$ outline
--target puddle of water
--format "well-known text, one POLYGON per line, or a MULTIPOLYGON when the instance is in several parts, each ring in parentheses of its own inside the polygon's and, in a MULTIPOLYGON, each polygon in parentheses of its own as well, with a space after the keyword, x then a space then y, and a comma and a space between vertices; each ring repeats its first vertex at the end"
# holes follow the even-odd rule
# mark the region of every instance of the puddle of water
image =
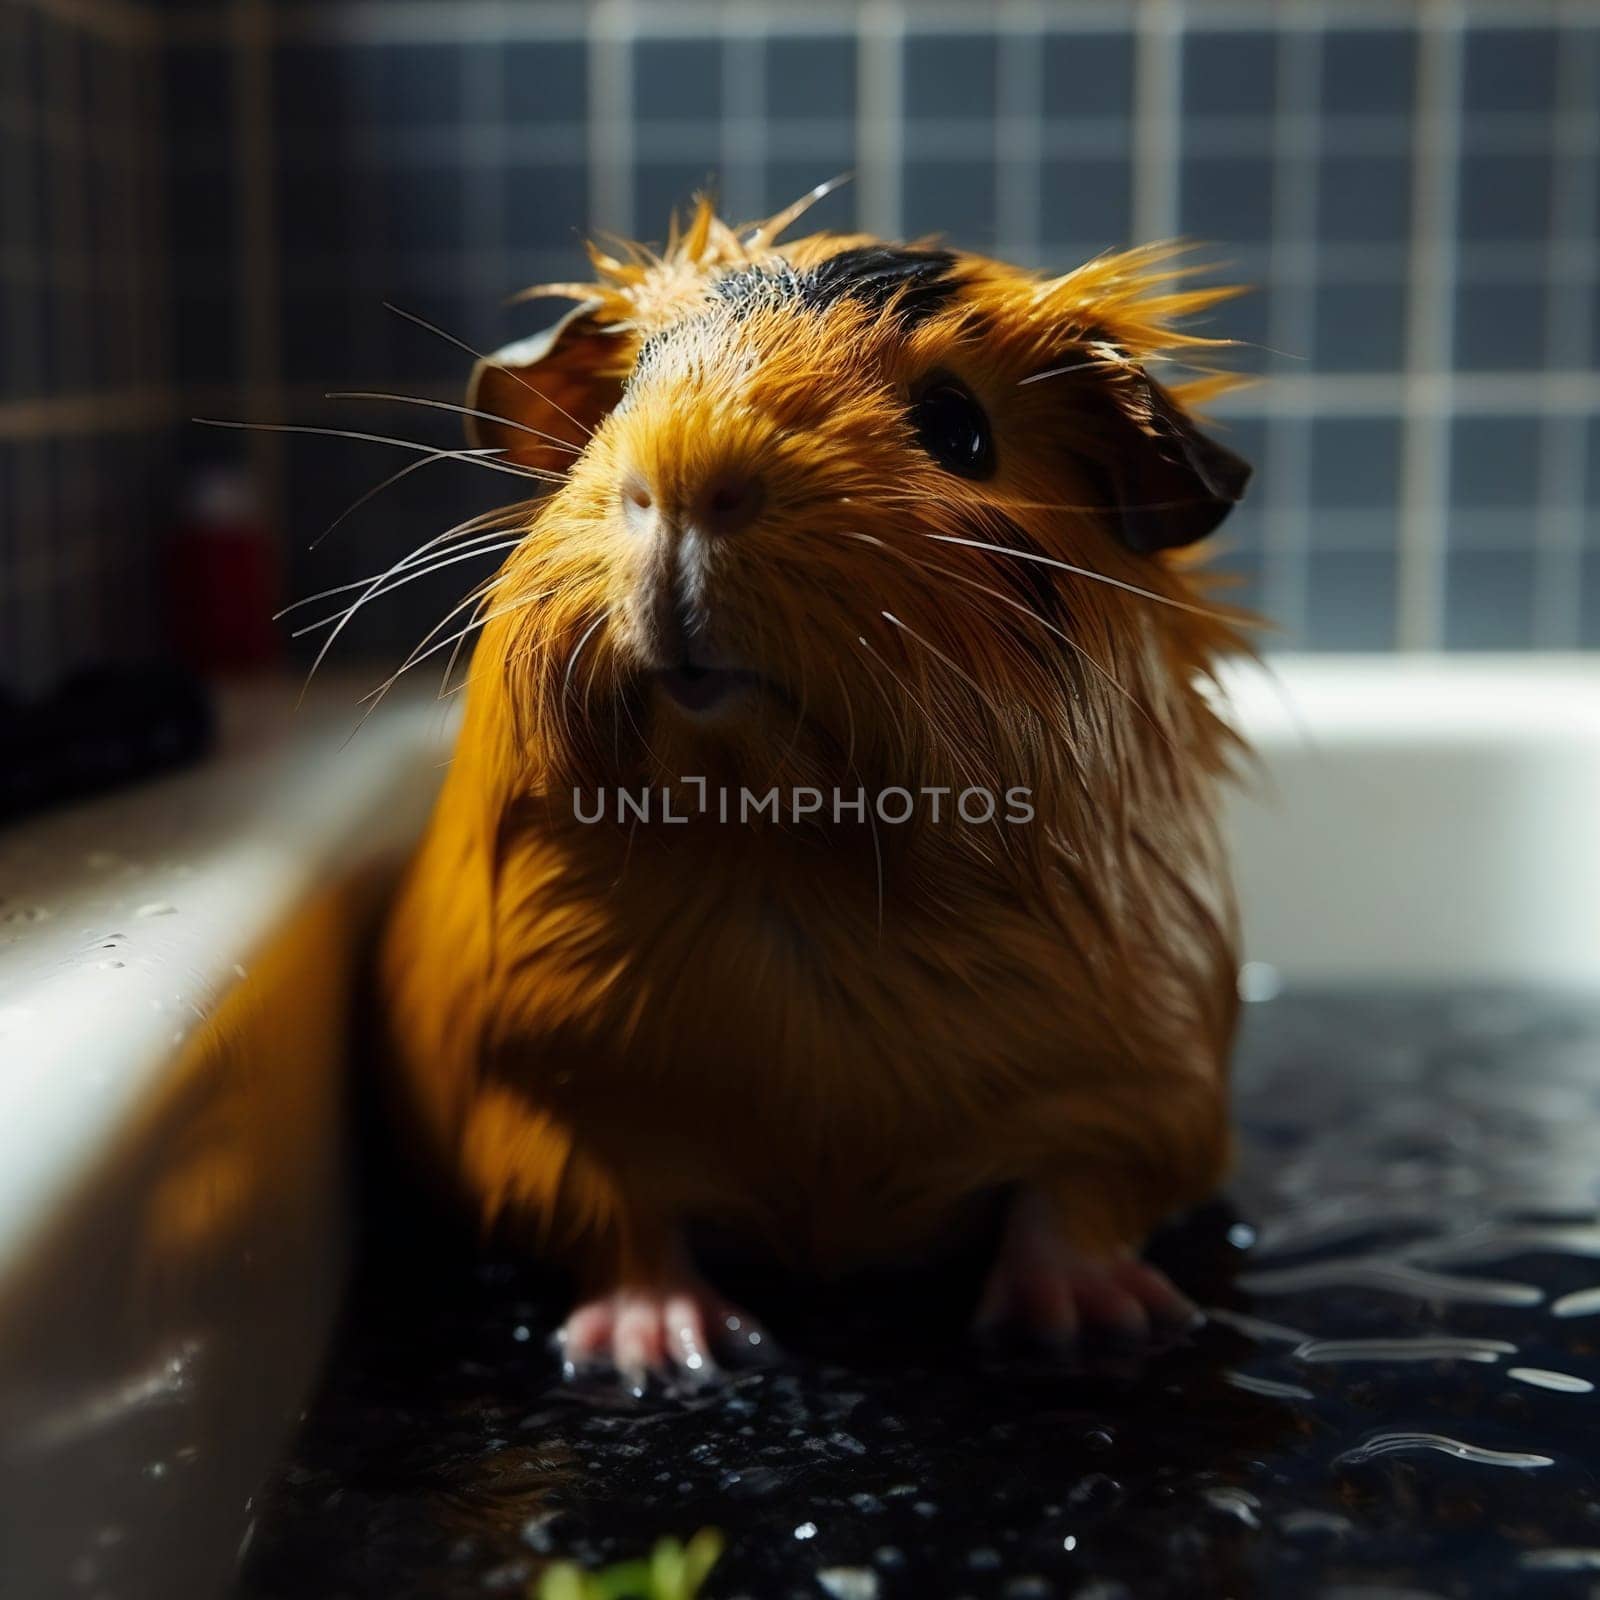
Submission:
POLYGON ((1241 1160, 1230 1208, 1212 1207, 1158 1241, 1158 1256, 1209 1311, 1204 1328, 1149 1358, 999 1361, 928 1333, 975 1287, 975 1275, 842 1314, 839 1306, 763 1305, 789 1353, 783 1364, 735 1374, 724 1387, 630 1400, 601 1384, 563 1385, 543 1339, 561 1308, 558 1288, 515 1264, 420 1249, 388 1199, 381 1213, 393 1249, 372 1249, 329 1380, 290 1459, 262 1497, 236 1600, 290 1600, 311 1592, 386 1600, 525 1594, 547 1560, 615 1561, 712 1525, 729 1541, 704 1600, 987 1597, 1448 1596, 1586 1596, 1600 1566, 1600 1291, 1596 1283, 1600 1011, 1540 995, 1288 995, 1250 1005, 1238 1065, 1241 1160))

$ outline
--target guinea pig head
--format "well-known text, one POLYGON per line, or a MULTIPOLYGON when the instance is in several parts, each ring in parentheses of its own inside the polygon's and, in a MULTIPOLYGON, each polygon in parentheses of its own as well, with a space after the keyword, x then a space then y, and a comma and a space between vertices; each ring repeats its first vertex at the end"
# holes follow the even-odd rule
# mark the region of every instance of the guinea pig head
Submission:
POLYGON ((494 586, 484 646, 529 745, 564 779, 616 769, 690 774, 720 760, 752 780, 1028 784, 1048 765, 1086 767, 1114 758, 1128 723, 1170 717, 1175 690, 1236 641, 1228 616, 1201 601, 1177 551, 1210 534, 1243 492, 1250 469, 1196 426, 1187 404, 1224 380, 1170 389, 1151 376, 1154 362, 1212 345, 1172 325, 1228 292, 1181 286, 1170 250, 1140 249, 1049 279, 973 255, 823 235, 779 247, 769 227, 738 237, 704 207, 662 257, 603 258, 596 284, 565 286, 579 306, 550 332, 480 364, 469 396, 475 443, 534 473, 558 479, 494 586))

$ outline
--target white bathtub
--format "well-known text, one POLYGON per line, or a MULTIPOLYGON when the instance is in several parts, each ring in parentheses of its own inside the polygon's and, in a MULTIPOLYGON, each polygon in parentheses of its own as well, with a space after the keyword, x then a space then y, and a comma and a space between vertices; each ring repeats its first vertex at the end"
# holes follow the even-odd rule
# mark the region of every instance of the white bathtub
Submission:
MULTIPOLYGON (((0 1594, 33 1598, 105 1590, 165 1600, 218 1593, 250 1528, 249 1496, 295 1421, 329 1333, 346 1262, 342 1078, 352 986, 384 888, 424 816, 448 750, 447 716, 428 701, 386 708, 347 745, 356 690, 334 687, 297 715, 286 687, 230 694, 223 752, 205 768, 28 825, 0 838, 0 1594)), ((1228 690, 1262 767, 1229 812, 1246 918, 1249 987, 1333 981, 1512 981, 1600 987, 1600 662, 1555 658, 1278 658, 1271 678, 1253 670, 1233 675, 1228 690)))

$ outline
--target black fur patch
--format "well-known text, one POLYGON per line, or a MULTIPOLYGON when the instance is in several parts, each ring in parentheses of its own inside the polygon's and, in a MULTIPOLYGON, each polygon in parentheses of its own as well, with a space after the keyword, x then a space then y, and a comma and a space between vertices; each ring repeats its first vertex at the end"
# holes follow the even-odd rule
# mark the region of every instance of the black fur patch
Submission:
POLYGON ((899 317, 911 324, 940 309, 954 296, 956 285, 949 275, 956 257, 950 252, 871 245, 844 251, 804 271, 750 269, 726 275, 715 282, 718 296, 738 308, 777 299, 795 301, 807 310, 821 310, 849 297, 880 311, 893 304, 899 317))

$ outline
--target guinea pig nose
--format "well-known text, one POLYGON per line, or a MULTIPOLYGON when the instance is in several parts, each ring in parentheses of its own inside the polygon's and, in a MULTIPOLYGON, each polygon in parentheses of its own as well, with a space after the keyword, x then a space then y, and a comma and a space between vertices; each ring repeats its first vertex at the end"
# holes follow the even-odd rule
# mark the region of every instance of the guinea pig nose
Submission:
POLYGON ((703 532, 714 535, 728 535, 738 532, 754 521, 764 503, 764 491, 759 478, 739 471, 725 471, 717 474, 708 481, 695 500, 694 521, 703 532))

